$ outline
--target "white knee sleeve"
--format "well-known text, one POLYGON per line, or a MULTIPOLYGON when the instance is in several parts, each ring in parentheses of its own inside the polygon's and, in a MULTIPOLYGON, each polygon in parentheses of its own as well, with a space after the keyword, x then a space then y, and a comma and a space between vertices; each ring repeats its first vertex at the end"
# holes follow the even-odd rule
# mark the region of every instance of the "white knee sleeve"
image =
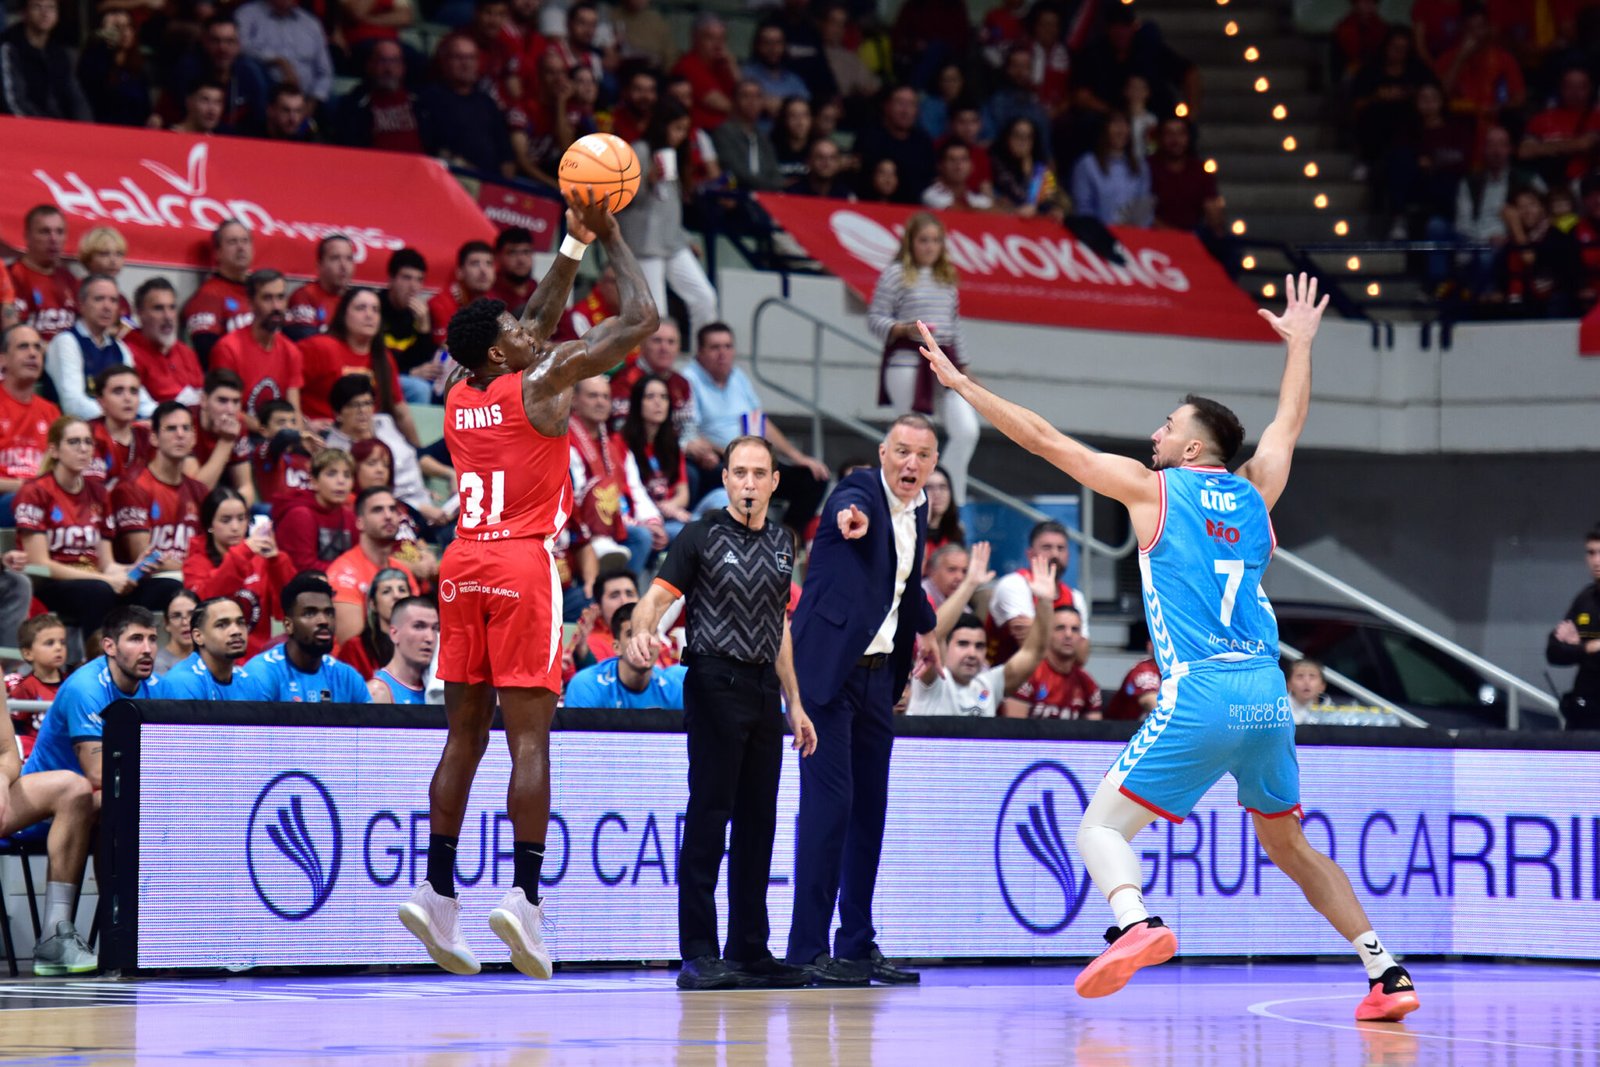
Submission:
POLYGON ((1115 787, 1102 780, 1083 818, 1076 839, 1080 855, 1098 889, 1109 898, 1111 891, 1122 885, 1142 886, 1142 865, 1130 842, 1133 836, 1155 819, 1154 814, 1121 794, 1115 787))

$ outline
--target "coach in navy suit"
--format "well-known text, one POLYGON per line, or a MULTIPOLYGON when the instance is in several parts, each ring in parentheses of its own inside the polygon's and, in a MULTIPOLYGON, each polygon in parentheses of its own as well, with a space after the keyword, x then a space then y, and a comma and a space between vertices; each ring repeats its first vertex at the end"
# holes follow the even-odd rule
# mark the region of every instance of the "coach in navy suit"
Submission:
POLYGON ((872 979, 893 983, 916 982, 919 976, 887 964, 875 943, 872 906, 885 823, 890 762, 894 736, 893 707, 908 679, 916 638, 935 629, 935 613, 920 585, 928 519, 924 483, 937 462, 937 438, 927 418, 908 414, 895 421, 879 449, 881 468, 858 471, 842 480, 825 504, 792 628, 794 663, 804 705, 810 712, 820 740, 813 756, 801 762, 801 791, 795 863, 795 898, 787 955, 789 964, 808 967, 817 984, 865 985, 872 979), (841 927, 829 950, 835 898, 841 927))

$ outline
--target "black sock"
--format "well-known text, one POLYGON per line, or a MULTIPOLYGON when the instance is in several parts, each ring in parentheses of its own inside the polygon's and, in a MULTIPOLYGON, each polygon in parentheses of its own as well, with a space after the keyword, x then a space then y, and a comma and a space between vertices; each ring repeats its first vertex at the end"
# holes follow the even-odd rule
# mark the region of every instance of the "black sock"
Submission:
POLYGON ((426 880, 438 894, 451 898, 456 897, 454 875, 454 868, 459 839, 457 835, 430 834, 427 858, 427 869, 426 880))
POLYGON ((541 842, 530 842, 514 841, 513 846, 513 857, 514 863, 513 886, 522 890, 531 904, 537 905, 540 901, 539 890, 539 882, 543 860, 545 855, 545 844, 541 842))

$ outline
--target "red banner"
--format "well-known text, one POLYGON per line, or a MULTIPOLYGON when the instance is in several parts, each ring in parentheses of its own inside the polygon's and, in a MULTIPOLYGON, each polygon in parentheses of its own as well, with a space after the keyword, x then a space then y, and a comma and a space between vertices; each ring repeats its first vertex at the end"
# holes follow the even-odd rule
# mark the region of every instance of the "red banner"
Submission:
POLYGON ((472 199, 438 162, 423 156, 30 119, 0 118, 0 232, 9 243, 22 244, 24 214, 38 203, 54 203, 69 219, 69 251, 86 228, 114 225, 128 241, 130 262, 163 266, 210 267, 210 234, 220 221, 239 218, 254 232, 254 263, 304 276, 314 272, 316 241, 336 232, 355 242, 358 282, 386 285, 385 265, 393 249, 415 247, 429 261, 431 282, 439 286, 453 277, 456 249, 470 239, 492 240, 496 231, 472 199))
MULTIPOLYGON (((1121 265, 1098 255, 1063 227, 1050 221, 981 213, 949 211, 937 213, 946 227, 949 256, 960 273, 961 312, 968 317, 1044 325, 1259 342, 1276 340, 1248 296, 1238 289, 1195 237, 1186 233, 1117 227, 1110 232, 1120 241, 1121 265)), ((761 193, 757 200, 805 250, 868 302, 881 270, 898 254, 905 219, 918 208, 761 193)))
POLYGON ((564 209, 562 203, 548 197, 542 197, 505 185, 486 181, 481 182, 477 202, 491 223, 501 230, 516 226, 525 227, 532 235, 535 252, 554 252, 564 209))

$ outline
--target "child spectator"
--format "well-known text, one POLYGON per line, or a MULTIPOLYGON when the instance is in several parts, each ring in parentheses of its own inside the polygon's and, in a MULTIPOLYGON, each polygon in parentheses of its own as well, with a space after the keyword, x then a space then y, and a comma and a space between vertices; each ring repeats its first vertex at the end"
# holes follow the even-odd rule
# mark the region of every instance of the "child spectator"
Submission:
POLYGON ((310 448, 320 449, 320 439, 302 429, 299 415, 286 400, 276 399, 261 405, 262 433, 249 438, 251 448, 250 459, 258 501, 279 514, 291 500, 307 498, 313 493, 310 448))
MULTIPOLYGON (((18 630, 18 641, 23 660, 29 673, 8 675, 5 679, 7 697, 11 700, 53 701, 64 679, 67 654, 67 630, 61 618, 49 612, 28 618, 18 630)), ((44 711, 21 711, 13 708, 11 712, 15 731, 25 756, 31 751, 44 711)))
POLYGON ((327 447, 312 459, 313 494, 310 500, 292 501, 274 517, 280 546, 292 563, 291 574, 310 570, 325 572, 329 564, 355 544, 357 533, 356 519, 350 503, 354 474, 354 460, 348 452, 327 447))

